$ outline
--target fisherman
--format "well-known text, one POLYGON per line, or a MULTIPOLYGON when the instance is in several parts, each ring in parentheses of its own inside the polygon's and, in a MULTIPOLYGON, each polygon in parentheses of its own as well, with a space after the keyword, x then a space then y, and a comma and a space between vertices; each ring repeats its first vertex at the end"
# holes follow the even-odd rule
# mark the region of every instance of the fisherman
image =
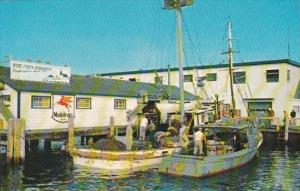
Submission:
POLYGON ((187 148, 188 144, 189 146, 188 131, 188 125, 187 127, 184 123, 183 126, 180 128, 179 133, 179 146, 181 146, 183 148, 187 148))
POLYGON ((154 136, 157 146, 161 148, 163 145, 163 138, 166 137, 170 136, 171 134, 168 130, 167 132, 161 131, 159 131, 155 133, 154 136))
POLYGON ((148 125, 148 121, 147 117, 143 114, 142 115, 141 121, 140 123, 139 136, 139 140, 143 140, 144 142, 145 138, 146 132, 148 125))
POLYGON ((292 125, 291 123, 292 126, 296 126, 296 118, 295 120, 296 116, 296 113, 294 109, 293 108, 290 114, 291 120, 292 125))
POLYGON ((272 108, 268 108, 268 116, 270 119, 268 126, 271 127, 273 126, 273 119, 275 114, 272 108))
POLYGON ((203 152, 203 134, 201 130, 201 128, 199 128, 194 134, 194 149, 193 154, 196 155, 201 155, 205 154, 203 152))
POLYGON ((132 126, 133 126, 131 122, 129 122, 129 124, 126 128, 126 150, 129 151, 131 150, 133 141, 133 133, 132 126))

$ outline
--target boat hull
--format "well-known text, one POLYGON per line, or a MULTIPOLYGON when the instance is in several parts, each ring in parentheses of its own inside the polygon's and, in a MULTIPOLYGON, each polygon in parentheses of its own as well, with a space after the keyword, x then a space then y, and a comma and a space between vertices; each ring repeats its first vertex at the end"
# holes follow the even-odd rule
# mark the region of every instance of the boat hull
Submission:
POLYGON ((118 152, 114 152, 94 150, 84 149, 79 149, 75 150, 73 157, 73 161, 75 165, 77 165, 89 168, 94 168, 100 170, 102 174, 111 175, 124 175, 131 174, 138 171, 146 171, 154 168, 158 168, 162 160, 162 158, 172 154, 174 148, 167 148, 165 149, 161 149, 145 151, 140 151, 118 152), (110 157, 103 157, 103 154, 107 155, 109 153, 110 157))
POLYGON ((186 155, 180 155, 175 154, 164 158, 161 163, 159 168, 159 172, 165 173, 173 175, 185 176, 200 177, 210 176, 222 173, 231 169, 239 167, 249 162, 255 155, 258 149, 262 142, 261 140, 257 146, 251 149, 244 149, 240 151, 226 154, 218 156, 212 156, 206 157, 186 155))

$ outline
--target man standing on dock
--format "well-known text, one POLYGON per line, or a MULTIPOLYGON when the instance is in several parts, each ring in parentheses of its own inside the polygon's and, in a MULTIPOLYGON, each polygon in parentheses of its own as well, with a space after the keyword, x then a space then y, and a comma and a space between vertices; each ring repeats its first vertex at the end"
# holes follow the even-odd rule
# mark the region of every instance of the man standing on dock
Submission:
POLYGON ((291 124, 294 128, 296 125, 296 118, 295 120, 296 116, 296 113, 294 109, 293 108, 290 114, 291 120, 291 124))

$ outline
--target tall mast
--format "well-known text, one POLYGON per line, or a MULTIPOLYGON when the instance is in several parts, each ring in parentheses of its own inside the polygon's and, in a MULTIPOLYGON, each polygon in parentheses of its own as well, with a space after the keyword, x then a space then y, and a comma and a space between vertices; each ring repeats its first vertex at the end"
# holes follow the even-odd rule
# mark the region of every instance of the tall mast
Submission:
POLYGON ((228 46, 229 62, 229 69, 230 83, 231 97, 232 105, 232 109, 231 116, 234 117, 235 113, 235 101, 234 97, 233 82, 233 57, 232 40, 232 33, 231 22, 228 22, 228 46))
POLYGON ((177 56, 178 60, 179 76, 180 99, 180 114, 181 124, 183 124, 184 120, 184 85, 183 66, 183 57, 182 38, 182 28, 181 30, 182 21, 181 23, 182 18, 181 11, 181 7, 188 6, 193 4, 193 0, 164 0, 164 8, 167 9, 171 9, 171 10, 175 9, 176 13, 177 21, 177 56))
POLYGON ((181 123, 183 123, 184 115, 184 85, 183 66, 183 56, 182 51, 183 53, 182 44, 182 40, 181 21, 181 12, 180 5, 178 5, 175 10, 176 10, 177 22, 177 36, 178 56, 179 77, 180 98, 180 115, 181 123))

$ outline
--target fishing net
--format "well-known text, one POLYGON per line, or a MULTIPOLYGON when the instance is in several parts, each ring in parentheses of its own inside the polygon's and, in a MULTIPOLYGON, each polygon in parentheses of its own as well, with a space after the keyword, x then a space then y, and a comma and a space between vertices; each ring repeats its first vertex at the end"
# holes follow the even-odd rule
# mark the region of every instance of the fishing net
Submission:
POLYGON ((96 149, 100 150, 113 151, 126 151, 126 145, 121 142, 116 140, 112 138, 104 138, 106 139, 101 139, 97 141, 97 142, 93 144, 93 148, 96 149))

